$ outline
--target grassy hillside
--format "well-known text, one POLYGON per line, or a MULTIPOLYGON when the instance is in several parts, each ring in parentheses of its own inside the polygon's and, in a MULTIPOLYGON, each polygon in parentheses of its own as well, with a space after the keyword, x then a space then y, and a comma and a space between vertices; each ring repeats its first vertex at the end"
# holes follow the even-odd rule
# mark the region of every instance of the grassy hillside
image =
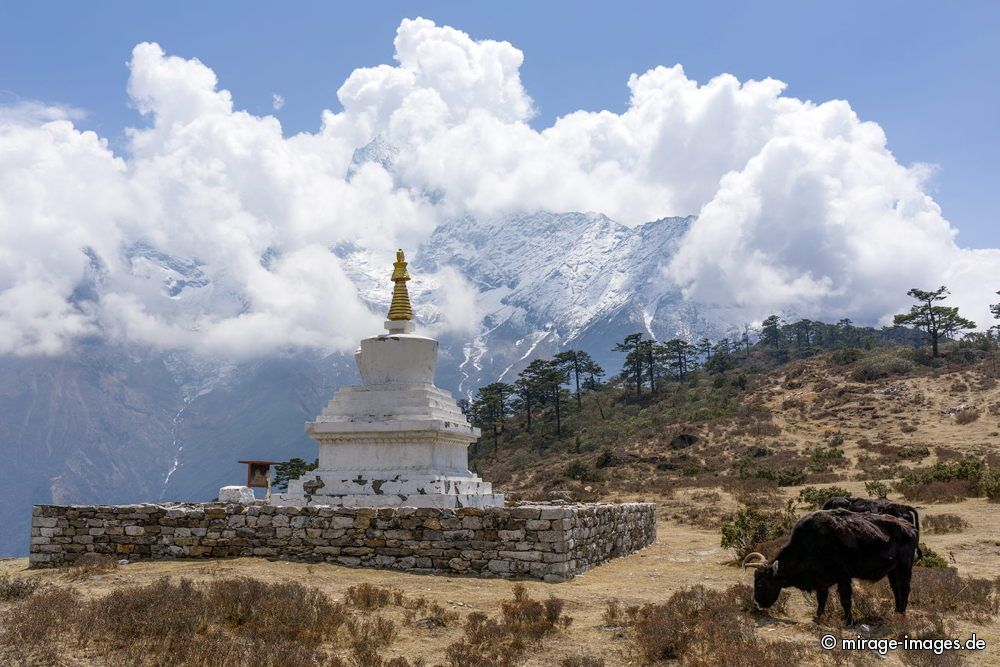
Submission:
MULTIPOLYGON (((472 465, 483 476, 516 496, 538 499, 581 499, 636 497, 664 501, 693 488, 713 489, 731 495, 751 490, 761 492, 836 482, 881 480, 894 490, 910 474, 940 463, 973 457, 987 467, 1000 465, 1000 368, 996 353, 952 344, 942 358, 932 359, 923 351, 909 346, 881 346, 868 350, 846 348, 783 362, 759 345, 735 368, 719 373, 697 370, 681 381, 663 381, 654 394, 646 387, 642 396, 616 382, 583 393, 580 407, 572 397, 563 407, 561 437, 556 437, 551 409, 535 414, 530 432, 523 414, 515 413, 495 436, 487 432, 473 450, 472 465)), ((971 495, 983 489, 957 483, 929 489, 943 498, 971 495)))

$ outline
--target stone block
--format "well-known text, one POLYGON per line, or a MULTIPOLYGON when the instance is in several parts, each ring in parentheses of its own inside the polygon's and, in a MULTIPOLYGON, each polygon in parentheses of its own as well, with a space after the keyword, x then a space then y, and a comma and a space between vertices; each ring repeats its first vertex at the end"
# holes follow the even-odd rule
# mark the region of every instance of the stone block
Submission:
POLYGON ((233 485, 235 486, 225 486, 219 489, 218 498, 220 503, 243 505, 252 504, 255 500, 254 493, 249 487, 245 486, 233 485))
POLYGON ((517 541, 525 539, 525 530, 498 530, 498 538, 503 541, 517 541))

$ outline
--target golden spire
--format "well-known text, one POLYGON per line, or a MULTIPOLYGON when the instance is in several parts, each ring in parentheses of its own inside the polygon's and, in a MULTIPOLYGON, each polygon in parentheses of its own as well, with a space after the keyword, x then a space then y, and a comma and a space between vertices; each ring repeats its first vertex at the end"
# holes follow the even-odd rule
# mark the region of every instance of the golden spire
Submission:
POLYGON ((407 263, 402 249, 397 249, 396 260, 393 264, 394 268, 391 279, 394 283, 393 295, 388 314, 388 321, 413 320, 413 315, 405 282, 411 279, 407 271, 407 263))

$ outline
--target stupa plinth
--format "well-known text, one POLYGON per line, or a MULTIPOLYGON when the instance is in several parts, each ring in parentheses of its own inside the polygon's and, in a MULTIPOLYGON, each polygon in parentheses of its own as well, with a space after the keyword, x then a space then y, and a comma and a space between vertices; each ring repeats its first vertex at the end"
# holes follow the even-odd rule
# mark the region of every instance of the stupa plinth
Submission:
POLYGON ((469 470, 467 447, 480 436, 480 430, 470 425, 450 393, 433 385, 438 349, 437 340, 416 334, 406 283, 410 279, 403 251, 398 250, 393 273, 393 296, 385 326, 387 333, 363 339, 354 357, 363 385, 342 387, 315 420, 306 423, 306 430, 319 446, 318 469, 289 482, 287 493, 272 495, 274 505, 334 505, 376 507, 410 506, 447 508, 503 506, 503 495, 493 493, 491 485, 469 470))

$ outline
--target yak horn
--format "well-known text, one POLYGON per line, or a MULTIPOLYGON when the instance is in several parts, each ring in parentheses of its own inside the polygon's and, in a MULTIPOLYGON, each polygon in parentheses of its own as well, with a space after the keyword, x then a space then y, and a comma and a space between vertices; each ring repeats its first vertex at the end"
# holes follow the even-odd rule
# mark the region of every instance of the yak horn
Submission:
POLYGON ((756 569, 762 569, 768 566, 767 558, 762 554, 758 552, 752 552, 745 557, 742 563, 742 566, 744 570, 748 567, 756 569), (751 558, 755 557, 758 559, 753 562, 748 562, 751 558))

